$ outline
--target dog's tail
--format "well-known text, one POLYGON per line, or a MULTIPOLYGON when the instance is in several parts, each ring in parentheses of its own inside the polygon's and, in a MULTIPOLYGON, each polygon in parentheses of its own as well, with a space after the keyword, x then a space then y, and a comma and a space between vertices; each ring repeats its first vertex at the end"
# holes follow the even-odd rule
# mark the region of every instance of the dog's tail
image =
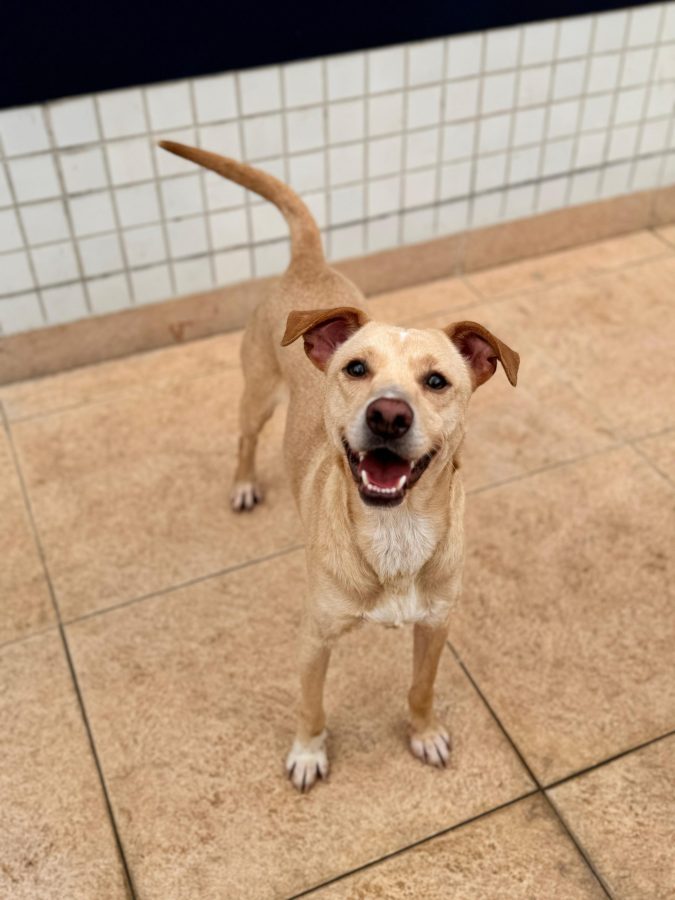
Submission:
POLYGON ((291 238, 291 265, 302 260, 303 265, 313 264, 323 266, 325 261, 319 229, 309 209, 297 194, 288 186, 270 174, 230 158, 221 156, 212 152, 170 141, 160 141, 159 146, 172 153, 196 163, 258 194, 276 205, 284 217, 289 226, 291 238))

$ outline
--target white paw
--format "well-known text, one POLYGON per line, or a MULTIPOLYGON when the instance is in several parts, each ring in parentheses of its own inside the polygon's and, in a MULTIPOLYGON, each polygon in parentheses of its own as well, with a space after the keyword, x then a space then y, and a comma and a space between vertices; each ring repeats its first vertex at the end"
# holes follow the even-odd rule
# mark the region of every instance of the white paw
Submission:
POLYGON ((441 726, 423 733, 410 735, 410 747, 413 755, 429 765, 446 768, 450 755, 450 740, 447 731, 441 726))
POLYGON ((296 739, 286 760, 286 769, 289 777, 294 786, 301 792, 308 791, 318 778, 324 779, 328 776, 329 765, 325 747, 326 743, 327 732, 325 728, 319 735, 304 744, 296 739))
POLYGON ((231 505, 233 510, 238 512, 252 510, 256 504, 261 503, 263 498, 262 493, 258 487, 252 482, 239 482, 234 485, 231 494, 231 505))

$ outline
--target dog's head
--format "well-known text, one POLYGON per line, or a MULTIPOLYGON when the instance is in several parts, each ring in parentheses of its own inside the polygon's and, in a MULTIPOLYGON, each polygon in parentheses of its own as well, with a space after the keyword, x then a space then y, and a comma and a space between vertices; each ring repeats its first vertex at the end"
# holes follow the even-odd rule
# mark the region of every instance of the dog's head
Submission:
POLYGON ((405 329, 371 321, 364 312, 351 306, 324 310, 290 312, 282 343, 283 347, 303 336, 305 352, 313 364, 326 374, 325 424, 334 446, 344 453, 362 500, 370 505, 391 506, 399 504, 431 465, 448 463, 461 440, 466 409, 473 390, 491 377, 500 361, 510 382, 515 386, 520 357, 479 323, 463 321, 441 329, 405 329))

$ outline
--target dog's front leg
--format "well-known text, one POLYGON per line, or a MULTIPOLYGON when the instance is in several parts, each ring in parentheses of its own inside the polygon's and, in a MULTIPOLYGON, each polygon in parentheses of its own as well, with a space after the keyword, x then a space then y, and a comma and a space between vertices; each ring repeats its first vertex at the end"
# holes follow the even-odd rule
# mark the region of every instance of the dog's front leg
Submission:
POLYGON ((300 654, 300 686, 301 692, 296 737, 286 761, 286 767, 290 780, 299 791, 309 790, 317 779, 326 777, 329 769, 326 747, 327 736, 323 703, 324 684, 331 651, 331 643, 311 620, 306 620, 302 628, 300 654))
POLYGON ((414 630, 413 679, 408 697, 411 721, 410 746, 413 754, 427 764, 446 767, 449 758, 450 744, 448 733, 437 718, 433 708, 434 684, 441 654, 446 640, 448 628, 446 624, 435 626, 416 624, 414 630))

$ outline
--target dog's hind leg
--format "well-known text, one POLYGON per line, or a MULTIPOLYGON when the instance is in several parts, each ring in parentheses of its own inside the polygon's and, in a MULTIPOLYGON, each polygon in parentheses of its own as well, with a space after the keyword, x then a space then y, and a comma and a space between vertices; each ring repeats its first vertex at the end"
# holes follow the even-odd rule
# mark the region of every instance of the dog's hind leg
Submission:
POLYGON ((254 318, 244 336, 241 354, 245 385, 240 404, 240 430, 237 467, 231 493, 231 505, 236 512, 250 510, 264 498, 256 476, 255 457, 259 433, 272 414, 280 395, 281 377, 272 348, 268 347, 269 339, 260 334, 261 326, 254 318))

